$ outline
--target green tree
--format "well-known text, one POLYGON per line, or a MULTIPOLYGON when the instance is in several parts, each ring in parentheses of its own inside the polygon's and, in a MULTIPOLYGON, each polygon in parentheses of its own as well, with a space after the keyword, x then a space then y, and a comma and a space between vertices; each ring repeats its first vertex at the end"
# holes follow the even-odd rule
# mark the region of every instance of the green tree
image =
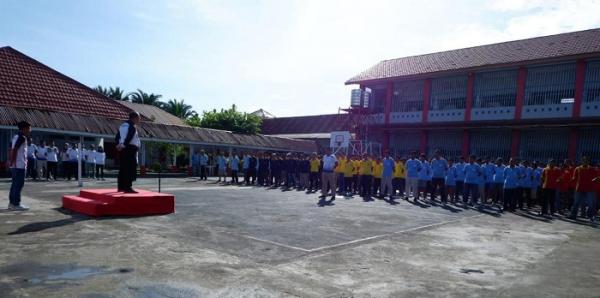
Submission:
POLYGON ((109 97, 110 94, 109 89, 104 87, 100 85, 98 85, 92 89, 99 93, 107 97, 109 97))
POLYGON ((136 92, 131 92, 126 95, 126 97, 130 99, 132 102, 137 103, 152 105, 159 107, 163 107, 162 106, 164 103, 159 99, 163 97, 162 96, 162 95, 151 93, 147 93, 138 88, 136 92))
POLYGON ((124 90, 119 87, 115 87, 115 88, 112 87, 106 88, 99 85, 93 88, 93 89, 99 93, 100 93, 107 97, 111 98, 115 100, 123 101, 127 101, 130 99, 126 96, 124 96, 124 90))
POLYGON ((186 124, 193 127, 200 127, 201 121, 201 119, 199 115, 198 114, 194 114, 194 115, 186 119, 185 120, 186 124))
POLYGON ((109 90, 109 97, 115 100, 122 101, 129 101, 129 96, 128 98, 125 94, 125 91, 119 87, 114 87, 116 88, 110 87, 109 90))
POLYGON ((218 111, 216 109, 211 111, 204 111, 200 124, 201 127, 225 130, 241 133, 253 134, 260 133, 260 128, 262 123, 262 119, 256 115, 238 111, 236 106, 232 105, 230 109, 218 111))
POLYGON ((192 109, 192 106, 185 103, 183 99, 179 100, 175 99, 171 99, 161 107, 168 112, 182 119, 188 119, 193 116, 198 114, 192 109))

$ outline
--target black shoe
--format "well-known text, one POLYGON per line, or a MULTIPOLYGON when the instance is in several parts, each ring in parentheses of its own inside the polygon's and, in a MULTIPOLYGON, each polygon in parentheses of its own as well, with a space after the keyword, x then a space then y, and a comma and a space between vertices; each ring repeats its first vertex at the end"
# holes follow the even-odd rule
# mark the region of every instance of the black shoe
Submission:
POLYGON ((135 193, 139 193, 138 192, 131 188, 126 190, 125 190, 122 192, 131 194, 135 193))

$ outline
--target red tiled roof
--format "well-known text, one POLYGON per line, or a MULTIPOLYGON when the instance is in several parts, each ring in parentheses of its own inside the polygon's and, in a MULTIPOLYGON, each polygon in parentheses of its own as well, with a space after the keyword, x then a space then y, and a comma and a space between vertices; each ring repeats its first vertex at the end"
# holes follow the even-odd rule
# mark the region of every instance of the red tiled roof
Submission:
POLYGON ((269 135, 282 134, 328 133, 332 131, 351 131, 350 114, 330 114, 328 115, 305 116, 295 117, 287 117, 281 118, 263 119, 261 133, 269 135))
POLYGON ((437 72, 476 68, 487 66, 497 66, 522 62, 592 54, 600 53, 600 28, 582 31, 532 38, 460 49, 382 61, 374 66, 348 80, 345 84, 354 84, 372 80, 419 75, 437 72))
POLYGON ((0 106, 9 106, 86 115, 101 116, 114 119, 126 119, 130 109, 98 93, 92 89, 62 74, 39 62, 10 47, 0 47, 0 106))

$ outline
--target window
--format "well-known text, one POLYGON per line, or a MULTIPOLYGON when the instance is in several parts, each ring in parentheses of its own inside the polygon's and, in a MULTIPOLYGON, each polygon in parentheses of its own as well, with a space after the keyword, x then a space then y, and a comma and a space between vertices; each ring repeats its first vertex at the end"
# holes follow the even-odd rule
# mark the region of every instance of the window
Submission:
POLYGON ((546 162, 550 159, 562 160, 567 158, 567 150, 569 146, 569 130, 562 128, 551 129, 529 129, 521 131, 520 148, 519 154, 521 158, 532 161, 537 161, 546 162), (553 144, 550 147, 549 144, 553 144))
POLYGON ((594 164, 598 164, 600 161, 600 150, 597 149, 600 148, 600 131, 596 128, 590 127, 585 128, 580 128, 578 136, 578 151, 577 156, 580 161, 582 156, 588 156, 594 164))
POLYGON ((374 88, 372 89, 371 100, 371 110, 375 113, 383 113, 384 111, 385 102, 387 90, 384 88, 374 88))
POLYGON ((432 80, 431 95, 431 101, 430 110, 444 110, 463 109, 465 108, 467 80, 467 75, 460 76, 437 78, 432 80))
POLYGON ((534 67, 528 68, 526 84, 525 101, 524 105, 544 105, 561 104, 561 101, 574 98, 575 70, 576 66, 575 63, 566 64, 538 67, 534 67))
POLYGON ((587 64, 587 68, 585 80, 583 100, 585 102, 600 102, 600 61, 592 61, 587 64))
POLYGON ((423 107, 423 91, 424 81, 419 80, 417 81, 408 81, 396 83, 394 86, 394 90, 393 95, 391 112, 415 112, 422 111, 423 107))
POLYGON ((508 156, 510 158, 512 137, 510 129, 481 129, 479 130, 474 130, 470 131, 469 140, 470 138, 470 152, 475 155, 485 157, 487 156, 493 159, 500 157, 508 161, 508 156))
POLYGON ((504 71, 482 72, 476 74, 475 81, 473 99, 473 106, 476 108, 487 108, 502 107, 515 106, 516 96, 518 70, 506 70, 504 71))
POLYGON ((446 158, 453 158, 461 155, 462 151, 462 145, 463 135, 462 131, 432 131, 428 133, 428 156, 431 157, 436 150, 440 150, 446 158))

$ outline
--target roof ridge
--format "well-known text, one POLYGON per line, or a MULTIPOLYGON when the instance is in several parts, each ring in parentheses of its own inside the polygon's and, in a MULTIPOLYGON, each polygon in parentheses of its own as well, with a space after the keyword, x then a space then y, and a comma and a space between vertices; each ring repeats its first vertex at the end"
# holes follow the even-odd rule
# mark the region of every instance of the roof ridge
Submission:
POLYGON ((526 41, 541 39, 563 35, 567 35, 586 32, 591 31, 600 31, 600 28, 594 28, 590 29, 559 33, 547 35, 539 36, 532 37, 506 41, 491 43, 472 46, 461 48, 456 48, 448 50, 445 50, 416 55, 412 55, 395 58, 381 60, 380 63, 382 62, 393 61, 408 58, 420 57, 450 52, 461 50, 464 50, 489 46, 495 46, 505 44, 509 44, 521 42, 526 41))
MULTIPOLYGON (((82 88, 91 94, 100 98, 104 99, 107 103, 112 104, 113 99, 110 98, 98 92, 92 88, 66 75, 43 63, 9 46, 5 46, 0 48, 2 50, 10 52, 17 55, 22 58, 26 60, 35 64, 36 66, 44 68, 59 76, 63 80, 67 81, 69 83, 73 83, 78 86, 82 88)), ((124 112, 130 113, 132 110, 122 105, 115 105, 113 106, 125 109, 124 112)))

